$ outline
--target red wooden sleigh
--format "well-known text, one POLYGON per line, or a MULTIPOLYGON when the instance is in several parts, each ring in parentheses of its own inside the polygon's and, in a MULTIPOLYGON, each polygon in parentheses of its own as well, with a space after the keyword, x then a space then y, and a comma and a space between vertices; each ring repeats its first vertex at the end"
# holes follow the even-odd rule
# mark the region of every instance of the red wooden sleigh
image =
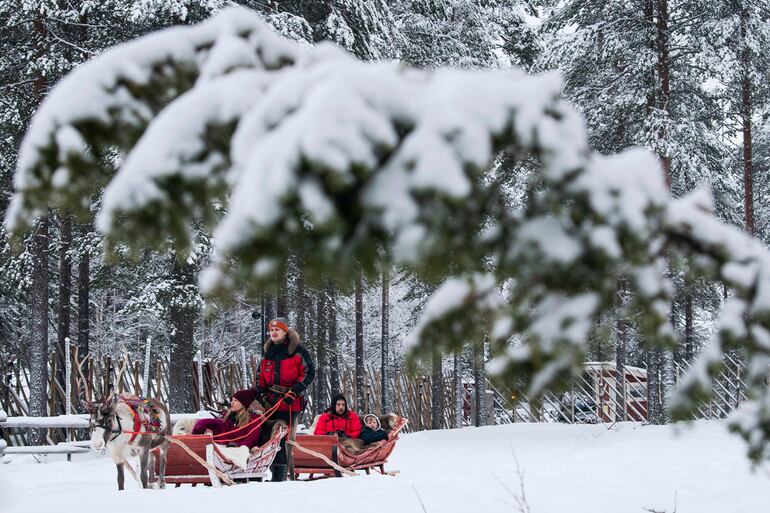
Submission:
MULTIPOLYGON (((280 440, 286 435, 287 427, 279 423, 275 428, 271 438, 261 446, 252 449, 245 468, 238 467, 221 451, 220 446, 214 443, 212 435, 175 435, 171 437, 181 442, 210 465, 223 473, 233 481, 262 480, 280 448, 280 440)), ((165 483, 179 486, 183 484, 221 486, 221 478, 210 468, 203 465, 190 455, 179 445, 172 443, 168 450, 165 472, 165 483)), ((156 476, 159 470, 156 456, 156 476)))
POLYGON ((293 450, 294 469, 294 477, 298 480, 302 474, 308 474, 308 480, 331 477, 341 477, 342 473, 317 456, 302 451, 303 448, 319 453, 339 466, 351 471, 364 470, 368 475, 373 468, 381 473, 386 474, 384 467, 398 440, 400 431, 407 425, 406 419, 400 417, 391 432, 394 436, 381 445, 372 444, 359 454, 353 454, 340 444, 338 435, 296 435, 296 442, 300 447, 295 446, 293 450))

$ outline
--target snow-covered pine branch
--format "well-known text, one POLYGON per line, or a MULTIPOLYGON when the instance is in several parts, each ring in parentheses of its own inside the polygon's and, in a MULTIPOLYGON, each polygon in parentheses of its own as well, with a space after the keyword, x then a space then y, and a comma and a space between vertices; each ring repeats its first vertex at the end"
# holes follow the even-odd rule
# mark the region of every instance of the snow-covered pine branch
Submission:
POLYGON ((534 395, 564 379, 582 362, 588 335, 600 317, 613 308, 618 276, 626 276, 633 290, 640 331, 650 346, 676 343, 669 319, 673 288, 666 276, 666 251, 675 246, 697 257, 705 272, 735 288, 737 295, 701 372, 694 374, 677 402, 681 413, 710 390, 710 376, 724 346, 740 344, 751 358, 747 410, 733 425, 750 441, 754 458, 765 456, 770 438, 770 411, 766 382, 770 327, 765 290, 770 283, 770 254, 759 243, 719 222, 699 197, 673 201, 655 156, 637 149, 607 158, 589 153, 582 119, 560 98, 561 80, 554 74, 531 76, 508 70, 413 69, 394 63, 364 63, 331 46, 302 47, 275 34, 249 11, 228 10, 200 26, 166 31, 115 49, 73 72, 47 99, 33 122, 20 159, 10 227, 19 230, 51 202, 75 209, 109 180, 99 224, 109 241, 124 240, 137 249, 175 236, 182 252, 190 238, 184 233, 200 218, 214 226, 214 260, 202 279, 204 290, 225 292, 269 283, 282 273, 290 256, 302 258, 308 283, 326 276, 349 282, 355 260, 373 274, 383 246, 391 259, 432 277, 452 278, 427 305, 412 344, 417 355, 456 348, 486 333, 494 340, 491 371, 505 378, 527 379, 534 395), (502 149, 537 162, 542 189, 531 196, 521 215, 506 210, 498 184, 484 175, 502 149), (116 177, 102 165, 103 154, 117 145, 126 155, 116 177), (505 284, 511 287, 510 299, 502 302, 495 292, 505 284), (513 336, 523 337, 523 344, 510 345, 513 336))
POLYGON ((9 226, 15 226, 25 219, 39 215, 49 196, 55 202, 68 205, 78 213, 86 214, 90 200, 112 177, 113 171, 106 163, 112 161, 115 149, 126 154, 132 149, 154 117, 185 92, 220 75, 243 68, 274 70, 295 62, 297 55, 296 46, 280 36, 254 16, 244 11, 231 10, 213 18, 209 22, 191 27, 174 27, 119 46, 80 66, 58 84, 37 112, 20 150, 14 188, 21 193, 11 204, 8 219, 9 226), (42 203, 32 199, 37 194, 46 194, 46 199, 42 203))

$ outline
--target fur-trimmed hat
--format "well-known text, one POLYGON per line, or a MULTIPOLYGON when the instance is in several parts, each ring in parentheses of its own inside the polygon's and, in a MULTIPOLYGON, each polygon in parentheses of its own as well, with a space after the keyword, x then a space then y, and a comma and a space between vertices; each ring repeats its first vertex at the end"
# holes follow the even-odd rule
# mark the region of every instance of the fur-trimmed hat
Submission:
POLYGON ((249 389, 243 389, 245 390, 240 390, 234 393, 233 397, 239 401, 243 406, 247 408, 256 398, 254 392, 249 389))
POLYGON ((381 424, 378 416, 374 414, 366 414, 363 418, 364 425, 366 425, 366 420, 370 417, 374 418, 376 422, 376 426, 375 430, 381 429, 381 424))

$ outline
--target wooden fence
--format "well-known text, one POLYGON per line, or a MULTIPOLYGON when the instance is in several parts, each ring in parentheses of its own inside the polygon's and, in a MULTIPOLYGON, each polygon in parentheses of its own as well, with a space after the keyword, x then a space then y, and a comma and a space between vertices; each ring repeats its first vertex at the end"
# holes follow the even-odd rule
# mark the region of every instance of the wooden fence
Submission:
MULTIPOLYGON (((519 390, 497 388, 485 381, 488 423, 531 422, 557 422, 574 423, 646 420, 646 369, 626 367, 625 387, 618 384, 613 362, 586 363, 586 372, 574 379, 568 390, 557 393, 548 392, 532 402, 519 390)), ((152 362, 147 358, 142 361, 125 353, 120 358, 80 356, 76 346, 71 348, 70 398, 72 413, 86 412, 85 402, 100 398, 109 390, 147 396, 168 403, 168 360, 160 358, 152 362), (144 391, 145 371, 148 385, 144 391)), ((412 376, 403 371, 389 372, 387 387, 391 408, 409 420, 408 429, 412 431, 430 429, 434 400, 441 410, 441 428, 456 427, 455 379, 451 373, 444 373, 438 397, 433 397, 432 376, 412 376)), ((219 362, 215 361, 191 362, 193 379, 190 384, 196 403, 205 409, 218 411, 226 407, 233 392, 254 384, 258 365, 256 355, 249 358, 242 351, 240 361, 219 362), (199 390, 201 380, 203 391, 202 402, 199 390)), ((329 406, 331 393, 340 392, 346 395, 352 408, 361 413, 381 413, 382 382, 379 369, 369 368, 365 374, 362 406, 356 403, 356 380, 352 369, 340 368, 339 383, 332 383, 328 372, 324 373, 323 397, 318 397, 315 383, 307 395, 308 405, 300 421, 309 426, 314 415, 329 406)), ((745 366, 739 359, 729 358, 716 383, 714 400, 700 409, 696 418, 724 418, 745 400, 745 366)), ((27 416, 30 390, 29 370, 15 362, 0 362, 0 408, 10 417, 27 416)), ((48 415, 58 415, 65 412, 66 385, 57 379, 57 363, 53 355, 49 359, 48 415)), ((462 378, 461 425, 470 425, 473 419, 475 383, 467 375, 462 378)), ((26 445, 24 431, 5 429, 2 435, 10 445, 26 445)), ((51 443, 63 441, 66 435, 64 430, 50 430, 48 434, 51 443)), ((676 379, 687 370, 677 363, 676 379)))
MULTIPOLYGON (((161 358, 151 362, 125 354, 117 358, 108 356, 101 358, 80 355, 74 345, 70 352, 71 363, 70 390, 71 413, 82 413, 86 411, 86 402, 103 397, 106 391, 112 390, 155 398, 168 404, 168 360, 161 358), (148 375, 146 391, 143 387, 145 369, 148 375)), ((193 378, 190 384, 196 403, 209 410, 221 410, 228 404, 232 393, 254 383, 258 365, 256 355, 240 361, 219 362, 205 360, 201 363, 203 391, 202 403, 199 391, 198 361, 191 362, 193 378)), ((430 429, 433 401, 431 376, 411 376, 403 371, 389 373, 388 385, 391 408, 409 420, 408 430, 430 429)), ((328 407, 331 394, 338 391, 346 395, 352 408, 361 413, 381 413, 381 377, 379 369, 368 368, 365 376, 364 405, 356 405, 356 389, 354 372, 347 368, 340 368, 340 383, 331 383, 329 373, 325 373, 324 397, 316 404, 316 391, 312 387, 308 394, 308 404, 301 422, 310 425, 313 415, 328 407)), ((28 369, 15 362, 0 362, 0 410, 5 410, 8 416, 27 416, 29 412, 30 377, 28 369)), ((49 360, 48 401, 48 415, 65 414, 66 387, 58 378, 56 357, 52 354, 49 360)), ((443 428, 455 427, 454 375, 446 374, 443 378, 438 401, 442 410, 443 428)), ((464 424, 470 422, 472 388, 464 388, 464 424)), ((13 445, 27 444, 23 432, 14 432, 12 441, 8 433, 3 433, 6 440, 13 445)), ((63 441, 66 435, 64 431, 49 430, 49 437, 52 443, 63 441)))

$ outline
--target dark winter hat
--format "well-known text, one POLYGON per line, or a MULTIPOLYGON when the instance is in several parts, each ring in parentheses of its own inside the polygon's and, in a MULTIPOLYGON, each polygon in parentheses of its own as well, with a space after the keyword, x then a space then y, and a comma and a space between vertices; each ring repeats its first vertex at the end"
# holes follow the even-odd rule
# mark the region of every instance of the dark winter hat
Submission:
POLYGON ((273 328, 278 328, 282 330, 287 333, 289 332, 289 324, 287 319, 283 317, 279 317, 270 321, 268 325, 268 329, 273 328))
POLYGON ((243 389, 245 390, 240 390, 234 393, 233 397, 243 404, 244 407, 248 407, 256 398, 254 392, 248 389, 243 389))
POLYGON ((327 411, 331 413, 335 413, 336 404, 339 400, 343 400, 345 404, 345 411, 342 415, 347 414, 348 410, 348 405, 347 400, 343 394, 339 393, 332 396, 331 404, 327 411))

